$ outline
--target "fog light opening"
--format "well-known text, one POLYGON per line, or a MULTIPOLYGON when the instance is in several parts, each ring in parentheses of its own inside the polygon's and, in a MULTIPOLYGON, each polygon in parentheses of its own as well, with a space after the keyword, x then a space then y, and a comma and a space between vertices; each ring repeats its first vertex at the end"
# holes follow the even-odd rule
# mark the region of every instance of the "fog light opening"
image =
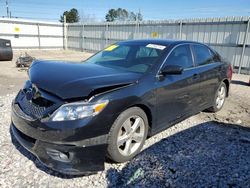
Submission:
POLYGON ((70 154, 69 152, 62 152, 54 149, 50 149, 48 148, 47 147, 46 152, 52 159, 63 162, 69 162, 71 161, 70 154))
POLYGON ((60 152, 59 153, 59 157, 63 160, 69 160, 69 156, 70 156, 69 152, 64 153, 60 152))

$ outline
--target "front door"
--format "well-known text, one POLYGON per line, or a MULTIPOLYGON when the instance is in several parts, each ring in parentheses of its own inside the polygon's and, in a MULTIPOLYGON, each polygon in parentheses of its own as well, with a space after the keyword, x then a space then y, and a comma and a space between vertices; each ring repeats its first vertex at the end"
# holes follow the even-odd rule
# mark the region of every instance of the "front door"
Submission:
POLYGON ((191 53, 190 44, 184 44, 175 48, 168 57, 164 65, 177 65, 182 66, 184 70, 183 70, 182 74, 176 75, 167 75, 161 80, 156 81, 157 89, 156 91, 157 95, 157 129, 161 130, 171 125, 184 117, 188 116, 195 111, 197 98, 199 98, 199 75, 196 71, 196 68, 194 67, 193 58, 191 53))

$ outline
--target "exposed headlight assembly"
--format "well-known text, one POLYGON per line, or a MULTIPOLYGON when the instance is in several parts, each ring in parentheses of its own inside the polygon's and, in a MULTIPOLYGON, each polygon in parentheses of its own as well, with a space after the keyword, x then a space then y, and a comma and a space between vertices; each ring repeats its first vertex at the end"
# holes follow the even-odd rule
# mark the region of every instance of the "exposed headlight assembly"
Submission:
POLYGON ((108 102, 108 100, 104 100, 106 101, 102 101, 95 103, 77 102, 65 104, 63 105, 53 113, 51 117, 51 121, 62 121, 73 120, 82 119, 87 117, 94 116, 98 114, 107 106, 108 102))

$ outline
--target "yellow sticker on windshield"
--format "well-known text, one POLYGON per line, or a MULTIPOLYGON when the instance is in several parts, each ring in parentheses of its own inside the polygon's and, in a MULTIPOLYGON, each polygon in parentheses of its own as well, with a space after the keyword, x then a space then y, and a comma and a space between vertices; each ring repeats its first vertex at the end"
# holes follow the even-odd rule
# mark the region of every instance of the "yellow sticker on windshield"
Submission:
POLYGON ((118 47, 118 45, 112 45, 104 49, 104 51, 111 51, 118 47))

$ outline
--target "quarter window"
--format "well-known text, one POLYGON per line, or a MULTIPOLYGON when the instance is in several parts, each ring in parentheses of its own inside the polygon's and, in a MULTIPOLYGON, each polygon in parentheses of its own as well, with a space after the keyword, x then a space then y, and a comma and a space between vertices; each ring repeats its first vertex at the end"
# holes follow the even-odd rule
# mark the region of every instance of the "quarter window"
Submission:
POLYGON ((196 63, 198 66, 201 65, 205 65, 213 62, 214 57, 210 50, 205 46, 201 45, 195 45, 193 46, 195 57, 196 63))
POLYGON ((182 66, 184 69, 187 68, 193 67, 193 62, 191 52, 189 46, 190 45, 181 45, 173 50, 167 59, 166 64, 167 65, 175 65, 182 66))

